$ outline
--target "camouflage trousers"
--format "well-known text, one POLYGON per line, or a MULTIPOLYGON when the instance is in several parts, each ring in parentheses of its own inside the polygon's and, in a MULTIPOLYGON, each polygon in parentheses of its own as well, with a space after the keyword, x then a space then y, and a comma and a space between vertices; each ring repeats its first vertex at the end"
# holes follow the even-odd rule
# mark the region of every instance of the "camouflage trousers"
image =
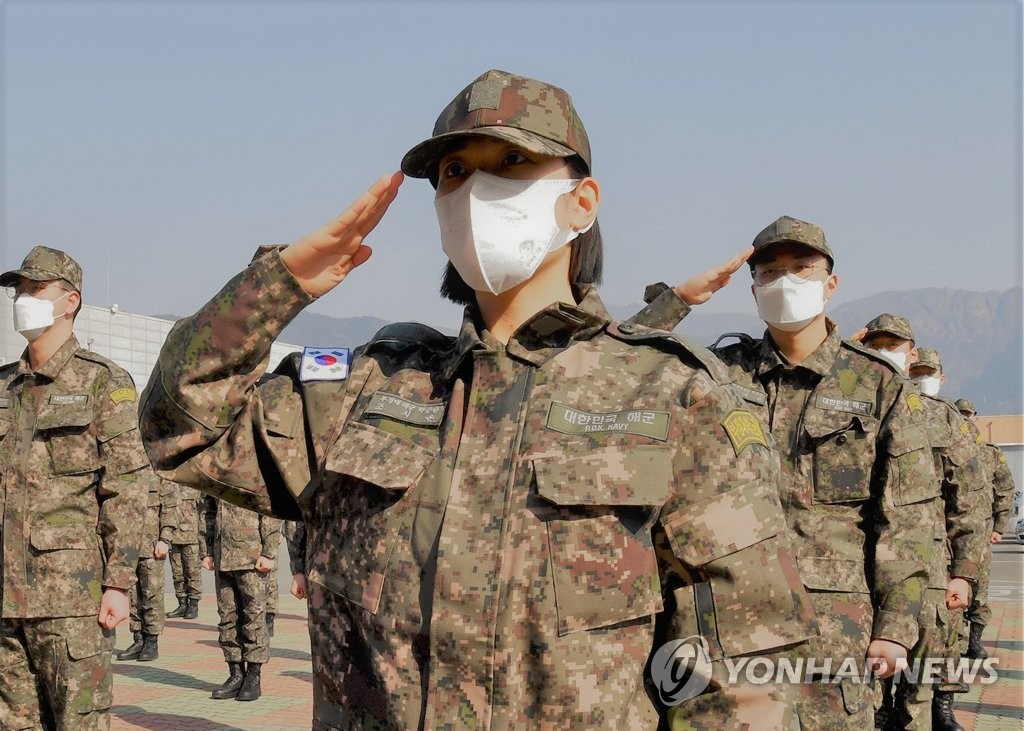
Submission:
MULTIPOLYGON (((945 606, 945 590, 930 588, 926 592, 919 619, 920 623, 919 640, 907 657, 911 670, 922 667, 925 658, 948 658, 951 616, 959 613, 947 610, 945 606)), ((893 683, 893 707, 890 717, 897 727, 910 731, 930 731, 932 727, 931 704, 935 686, 909 673, 893 683)), ((959 658, 958 648, 954 660, 959 658)))
POLYGON ((201 576, 198 544, 172 544, 168 552, 175 595, 181 601, 191 598, 197 601, 201 596, 201 576))
POLYGON ((99 626, 96 616, 83 617, 30 619, 0 619, 0 729, 11 731, 26 729, 55 729, 62 731, 109 729, 113 680, 110 664, 114 633, 99 626))
POLYGON ((278 611, 279 596, 278 573, 277 563, 276 562, 274 568, 267 572, 264 576, 267 582, 266 609, 267 614, 272 614, 276 615, 278 611))
POLYGON ((256 570, 219 571, 215 572, 218 612, 220 617, 218 641, 227 662, 243 662, 266 663, 269 659, 269 638, 266 623, 266 608, 267 578, 256 570))
POLYGON ((141 632, 151 635, 159 635, 163 630, 165 622, 165 607, 164 598, 165 576, 163 559, 139 558, 136 573, 138 579, 133 589, 129 590, 130 606, 130 616, 129 627, 132 632, 141 632))
MULTIPOLYGON (((971 623, 985 626, 991 621, 991 610, 988 604, 988 591, 991 569, 992 549, 991 544, 988 544, 982 554, 979 569, 977 592, 971 605, 965 613, 966 620, 971 623)), ((993 521, 989 518, 986 535, 990 535, 993 530, 993 521)))

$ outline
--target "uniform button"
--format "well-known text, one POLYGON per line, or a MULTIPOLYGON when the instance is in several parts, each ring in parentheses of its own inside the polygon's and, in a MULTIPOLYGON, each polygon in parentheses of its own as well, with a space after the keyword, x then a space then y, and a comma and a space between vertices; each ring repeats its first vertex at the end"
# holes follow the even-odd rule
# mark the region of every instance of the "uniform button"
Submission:
POLYGON ((633 334, 635 331, 635 327, 630 323, 620 323, 619 328, 620 332, 624 334, 633 334))
POLYGON ((847 441, 847 437, 845 434, 841 434, 837 437, 836 442, 838 445, 842 445, 846 443, 847 441))

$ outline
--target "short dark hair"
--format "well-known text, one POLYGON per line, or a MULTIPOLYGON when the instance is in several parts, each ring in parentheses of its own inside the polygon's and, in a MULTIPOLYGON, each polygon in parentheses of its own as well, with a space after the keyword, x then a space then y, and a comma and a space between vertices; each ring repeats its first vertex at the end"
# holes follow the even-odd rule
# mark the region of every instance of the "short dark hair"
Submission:
MULTIPOLYGON (((569 272, 569 281, 575 292, 579 292, 587 285, 596 285, 601 283, 603 276, 603 240, 600 229, 599 223, 596 219, 591 228, 581 234, 569 244, 571 248, 569 272)), ((440 292, 441 296, 456 304, 465 306, 476 303, 476 293, 463 279, 451 262, 447 262, 443 271, 440 292)), ((566 163, 572 175, 579 178, 590 175, 585 162, 576 156, 566 158, 566 163)), ((436 189, 436 171, 430 179, 436 189)))

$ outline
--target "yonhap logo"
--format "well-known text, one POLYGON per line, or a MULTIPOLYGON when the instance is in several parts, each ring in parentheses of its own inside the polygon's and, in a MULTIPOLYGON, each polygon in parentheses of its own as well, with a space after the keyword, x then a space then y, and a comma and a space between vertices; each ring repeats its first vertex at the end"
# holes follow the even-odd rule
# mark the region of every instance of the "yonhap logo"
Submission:
POLYGON ((711 665, 709 649, 706 640, 697 634, 686 638, 667 642, 656 651, 651 662, 651 677, 657 687, 661 702, 667 706, 675 706, 702 693, 709 685, 711 677, 711 665))

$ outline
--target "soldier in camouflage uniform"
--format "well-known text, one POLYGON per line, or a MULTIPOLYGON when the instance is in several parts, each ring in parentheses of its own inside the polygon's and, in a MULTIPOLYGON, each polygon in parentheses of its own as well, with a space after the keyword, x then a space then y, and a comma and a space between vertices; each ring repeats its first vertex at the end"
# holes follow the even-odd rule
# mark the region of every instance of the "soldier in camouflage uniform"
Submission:
POLYGON ((178 521, 172 536, 170 552, 170 560, 174 590, 178 601, 178 606, 166 615, 170 618, 194 619, 198 617, 198 604, 202 595, 199 548, 199 517, 198 502, 201 498, 200 494, 192 488, 184 485, 178 485, 178 521))
POLYGON ((285 521, 283 531, 288 548, 289 558, 289 566, 292 577, 290 592, 296 599, 307 600, 308 592, 306 580, 306 564, 305 560, 306 548, 306 528, 304 523, 300 521, 285 521))
MULTIPOLYGON (((977 427, 977 413, 973 403, 965 399, 956 400, 956 406, 972 425, 974 435, 985 456, 985 471, 987 482, 984 501, 980 507, 987 524, 987 530, 992 544, 1000 543, 1013 504, 1014 482, 1005 456, 997 445, 986 442, 977 427)), ((973 602, 965 614, 966 621, 970 623, 968 650, 964 656, 974 659, 984 659, 989 656, 981 644, 981 638, 985 627, 991 619, 991 610, 988 604, 988 588, 991 565, 991 545, 982 552, 977 593, 973 602)))
POLYGON ((145 518, 142 550, 137 569, 137 583, 130 595, 130 628, 133 634, 133 643, 115 655, 118 660, 153 661, 159 657, 158 637, 163 631, 165 619, 164 596, 165 581, 164 562, 178 518, 178 490, 174 484, 151 475, 149 481, 148 505, 145 518))
MULTIPOLYGON (((927 658, 945 658, 956 664, 960 658, 958 643, 962 610, 968 607, 978 576, 978 559, 988 540, 984 523, 978 520, 977 504, 985 484, 982 469, 982 456, 963 418, 952 403, 937 397, 941 380, 941 364, 937 350, 916 347, 913 331, 906 318, 883 313, 866 325, 862 344, 894 358, 898 353, 908 353, 908 373, 921 390, 928 432, 940 481, 941 499, 934 500, 933 519, 935 542, 921 618, 921 635, 910 656, 912 671, 918 672, 927 658)), ((888 729, 911 729, 951 731, 963 730, 955 721, 952 690, 948 678, 942 676, 938 686, 912 672, 896 676, 895 691, 887 694, 888 729)), ((894 685, 886 681, 887 691, 894 685)))
POLYGON ((278 611, 279 597, 278 563, 276 559, 279 546, 275 548, 274 557, 274 563, 271 569, 264 575, 267 584, 266 593, 266 624, 269 638, 274 636, 275 619, 278 611))
MULTIPOLYGON (((397 194, 402 175, 381 179, 339 218, 289 247, 265 249, 203 309, 175 326, 161 355, 143 415, 150 453, 165 473, 232 502, 306 523, 315 729, 636 728, 794 728, 795 686, 728 682, 725 660, 755 655, 773 658, 800 645, 812 630, 777 496, 778 459, 762 426, 728 386, 728 374, 706 350, 660 332, 612 321, 592 284, 600 276, 599 199, 586 134, 565 91, 532 79, 492 70, 475 80, 441 113, 431 138, 405 155, 402 170, 436 184, 438 207, 454 205, 479 181, 531 190, 542 178, 553 186, 534 188, 542 202, 521 206, 527 221, 492 228, 503 252, 523 234, 543 258, 510 295, 465 280, 475 275, 447 232, 441 242, 461 264, 446 270, 444 292, 467 306, 459 335, 449 337, 416 323, 390 325, 352 355, 340 348, 288 358, 273 375, 263 375, 272 343, 288 322, 370 256, 363 242, 397 194), (543 240, 525 231, 535 217, 556 219, 543 240), (587 228, 569 247, 549 243, 587 228), (667 677, 684 660, 692 671, 667 677)), ((461 244, 477 248, 478 229, 461 244)))
POLYGON ((261 668, 269 659, 269 639, 266 621, 267 574, 275 562, 280 542, 281 528, 279 520, 206 496, 201 510, 204 528, 200 535, 200 549, 205 569, 215 571, 218 613, 220 617, 218 640, 229 668, 229 676, 222 686, 212 692, 211 697, 215 699, 235 698, 241 701, 257 700, 261 693, 261 668))
POLYGON ((825 304, 837 288, 833 254, 821 228, 785 215, 757 234, 751 247, 719 269, 689 280, 675 289, 662 284, 647 287, 648 306, 632 319, 670 331, 689 312, 689 306, 706 301, 746 259, 754 280, 752 291, 768 330, 760 340, 736 333, 739 343, 711 348, 728 366, 736 389, 769 427, 782 454, 781 501, 795 539, 800 572, 821 626, 821 637, 811 641, 810 657, 831 659, 830 683, 808 683, 799 707, 800 721, 807 728, 869 729, 873 722, 873 695, 859 682, 835 682, 835 673, 847 658, 866 662, 882 678, 891 676, 919 638, 918 618, 934 541, 932 510, 940 489, 926 430, 924 406, 917 391, 878 353, 841 339, 837 326, 824 315, 825 304))
POLYGON ((110 360, 81 348, 73 333, 73 321, 81 305, 82 270, 65 252, 38 245, 28 254, 19 269, 0 274, 0 284, 15 295, 15 328, 30 341, 20 360, 0 368, 0 517, 0 572, 0 727, 6 731, 31 728, 108 729, 112 689, 110 662, 115 626, 128 617, 146 503, 146 478, 152 476, 137 428, 137 394, 130 375, 110 360))

